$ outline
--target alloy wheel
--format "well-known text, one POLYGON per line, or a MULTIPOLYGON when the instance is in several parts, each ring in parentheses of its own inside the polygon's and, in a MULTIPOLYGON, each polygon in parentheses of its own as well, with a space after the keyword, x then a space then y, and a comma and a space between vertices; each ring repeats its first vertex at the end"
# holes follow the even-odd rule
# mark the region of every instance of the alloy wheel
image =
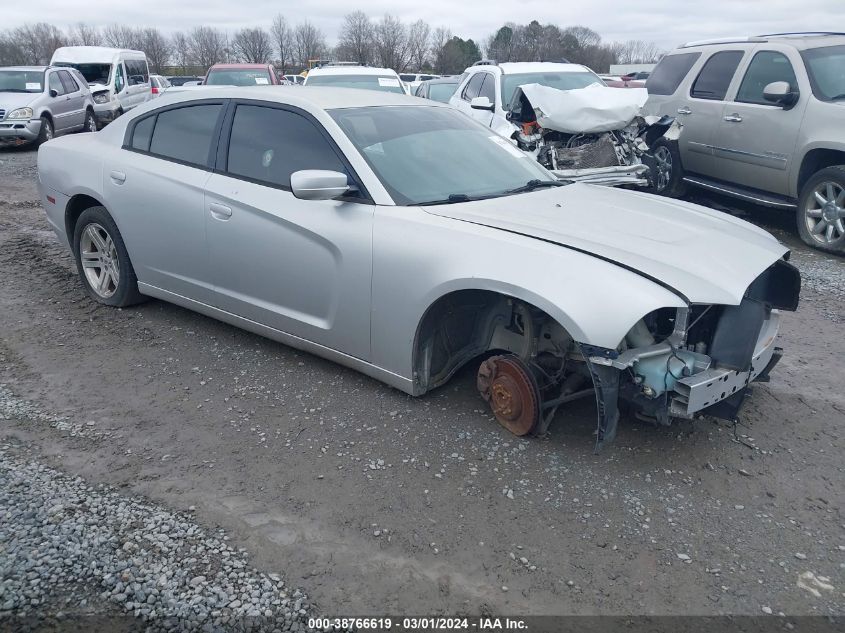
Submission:
POLYGON ((668 186, 671 180, 672 174, 672 156, 668 147, 661 145, 655 150, 654 155, 656 163, 656 187, 657 191, 664 191, 668 186))
POLYGON ((106 299, 112 297, 117 290, 120 276, 119 259, 114 241, 105 229, 99 224, 93 223, 86 226, 82 233, 80 241, 80 258, 87 281, 97 295, 106 299))
POLYGON ((804 214, 804 220, 807 231, 813 240, 820 244, 829 245, 842 240, 845 235, 845 187, 837 182, 828 181, 821 183, 815 187, 805 203, 804 214))

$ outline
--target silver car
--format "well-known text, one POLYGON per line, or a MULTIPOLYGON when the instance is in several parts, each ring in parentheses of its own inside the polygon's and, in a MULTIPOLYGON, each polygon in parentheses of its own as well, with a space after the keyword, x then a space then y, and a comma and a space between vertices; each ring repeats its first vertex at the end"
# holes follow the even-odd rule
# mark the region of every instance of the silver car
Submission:
POLYGON ((781 311, 796 309, 801 278, 786 260, 789 251, 769 234, 743 221, 697 206, 645 194, 581 184, 565 185, 497 134, 446 105, 391 93, 306 86, 302 89, 220 88, 166 95, 137 109, 97 134, 51 141, 38 154, 39 183, 48 221, 75 258, 84 288, 95 301, 121 307, 155 296, 351 367, 414 396, 441 387, 467 362, 478 366, 478 389, 504 427, 519 435, 544 433, 559 406, 586 395, 598 399, 598 444, 614 438, 621 407, 661 424, 703 413, 733 418, 752 380, 764 379, 781 354, 775 345, 781 311))
POLYGON ((647 81, 649 113, 678 116, 685 130, 676 143, 663 140, 655 155, 660 166, 657 191, 680 196, 688 184, 775 208, 794 210, 799 234, 806 244, 832 252, 845 253, 845 34, 817 33, 789 33, 688 43, 663 58, 647 81))
POLYGON ((40 144, 62 134, 79 131, 96 131, 96 121, 94 117, 94 106, 89 88, 83 77, 75 69, 37 66, 0 67, 0 145, 40 144))

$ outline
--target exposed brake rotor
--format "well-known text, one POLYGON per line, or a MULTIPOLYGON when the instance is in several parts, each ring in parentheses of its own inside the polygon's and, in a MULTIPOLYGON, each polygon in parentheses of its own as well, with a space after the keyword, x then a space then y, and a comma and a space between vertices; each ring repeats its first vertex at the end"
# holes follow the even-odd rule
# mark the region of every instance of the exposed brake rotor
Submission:
POLYGON ((477 376, 477 388, 484 399, 489 403, 498 422, 513 434, 519 436, 527 435, 536 428, 540 418, 540 403, 541 397, 537 383, 526 364, 516 355, 500 355, 491 357, 480 364, 477 376))

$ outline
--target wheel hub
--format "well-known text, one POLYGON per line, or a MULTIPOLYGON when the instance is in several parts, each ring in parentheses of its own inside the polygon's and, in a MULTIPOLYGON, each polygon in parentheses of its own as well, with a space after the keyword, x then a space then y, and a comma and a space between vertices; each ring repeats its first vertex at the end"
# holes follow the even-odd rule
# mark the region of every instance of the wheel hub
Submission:
POLYGON ((839 209, 834 202, 829 202, 825 204, 822 210, 822 218, 829 223, 834 222, 838 219, 839 215, 839 209))
POLYGON ((533 431, 539 420, 539 412, 540 394, 536 382, 524 362, 516 356, 492 356, 480 365, 477 377, 477 386, 481 395, 490 405, 494 415, 499 423, 515 435, 522 436, 533 431))

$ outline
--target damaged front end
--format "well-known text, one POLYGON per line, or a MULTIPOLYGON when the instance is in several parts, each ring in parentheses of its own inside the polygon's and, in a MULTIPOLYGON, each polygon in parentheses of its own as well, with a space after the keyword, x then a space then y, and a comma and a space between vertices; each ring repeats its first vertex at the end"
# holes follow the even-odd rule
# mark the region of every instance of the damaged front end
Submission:
POLYGON ((793 311, 797 308, 800 289, 800 277, 797 268, 780 259, 759 276, 749 287, 740 305, 692 305, 682 308, 664 308, 648 314, 631 329, 620 346, 614 350, 581 345, 581 350, 588 363, 595 388, 599 414, 597 438, 597 450, 615 437, 620 409, 627 410, 637 418, 667 426, 673 418, 691 419, 701 414, 729 420, 735 419, 752 381, 767 381, 769 372, 780 359, 782 351, 774 345, 780 321, 779 310, 793 311))
POLYGON ((642 117, 641 111, 647 97, 645 89, 614 90, 596 85, 581 89, 564 91, 537 84, 528 84, 517 89, 507 117, 513 127, 502 131, 511 138, 521 150, 529 154, 561 180, 585 182, 610 186, 628 185, 642 187, 651 186, 656 168, 651 151, 657 139, 677 140, 681 132, 681 124, 671 117, 642 117))

